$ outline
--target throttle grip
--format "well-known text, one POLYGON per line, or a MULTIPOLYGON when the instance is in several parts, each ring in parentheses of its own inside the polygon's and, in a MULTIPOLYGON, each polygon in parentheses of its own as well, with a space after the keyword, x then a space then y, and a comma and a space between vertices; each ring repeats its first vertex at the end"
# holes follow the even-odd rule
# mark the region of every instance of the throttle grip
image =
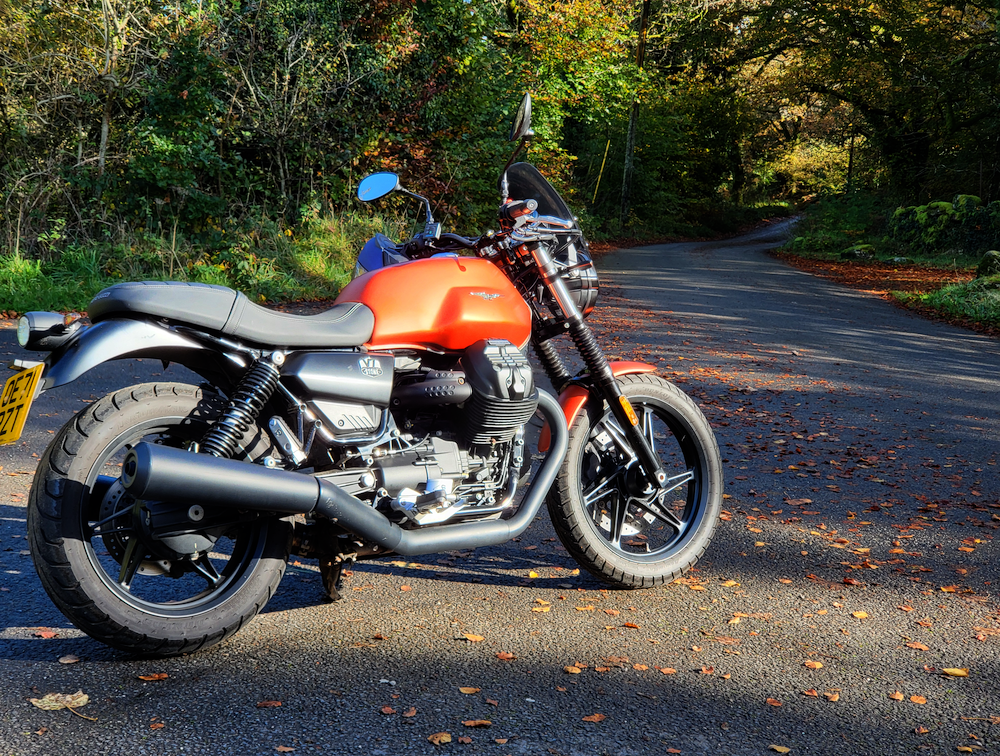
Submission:
POLYGON ((532 198, 525 200, 519 200, 511 201, 501 206, 498 213, 501 219, 511 221, 522 216, 527 215, 535 211, 538 206, 538 202, 532 198))

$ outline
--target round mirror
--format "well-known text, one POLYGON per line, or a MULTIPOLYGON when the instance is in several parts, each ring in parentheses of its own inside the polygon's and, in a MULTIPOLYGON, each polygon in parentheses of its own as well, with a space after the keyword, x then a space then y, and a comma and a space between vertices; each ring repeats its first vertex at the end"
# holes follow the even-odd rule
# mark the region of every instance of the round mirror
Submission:
POLYGON ((525 93, 517 112, 513 123, 510 135, 510 141, 517 141, 530 133, 531 129, 531 100, 530 93, 525 93))
POLYGON ((385 196, 398 188, 399 184, 399 178, 395 173, 387 172, 379 172, 366 177, 359 183, 357 195, 359 200, 366 202, 370 202, 385 196))

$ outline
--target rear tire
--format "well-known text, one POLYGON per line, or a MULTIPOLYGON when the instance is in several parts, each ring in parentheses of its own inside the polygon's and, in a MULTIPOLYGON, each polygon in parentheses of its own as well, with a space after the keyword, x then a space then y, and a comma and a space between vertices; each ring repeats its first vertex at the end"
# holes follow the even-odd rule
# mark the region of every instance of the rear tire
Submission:
POLYGON ((710 544, 721 509, 723 483, 721 459, 713 431, 697 405, 672 384, 656 376, 645 374, 620 377, 617 382, 640 418, 640 425, 674 487, 659 493, 647 485, 638 462, 624 452, 615 439, 624 435, 606 404, 589 407, 572 426, 565 461, 547 500, 553 525, 563 545, 582 567, 607 584, 628 588, 651 587, 671 581, 692 567, 710 544))
MULTIPOLYGON (((53 440, 39 462, 29 500, 27 518, 32 555, 41 583, 55 604, 72 623, 96 640, 118 649, 139 655, 168 656, 204 649, 232 635, 258 613, 273 594, 283 574, 289 550, 288 524, 273 517, 229 523, 229 513, 207 513, 227 520, 197 542, 204 547, 196 561, 166 560, 156 541, 139 536, 131 502, 117 481, 124 452, 141 440, 177 446, 200 439, 227 404, 224 398, 185 384, 143 384, 121 390, 94 403, 66 424, 53 440)), ((254 458, 268 449, 267 435, 252 427, 235 458, 254 458)))

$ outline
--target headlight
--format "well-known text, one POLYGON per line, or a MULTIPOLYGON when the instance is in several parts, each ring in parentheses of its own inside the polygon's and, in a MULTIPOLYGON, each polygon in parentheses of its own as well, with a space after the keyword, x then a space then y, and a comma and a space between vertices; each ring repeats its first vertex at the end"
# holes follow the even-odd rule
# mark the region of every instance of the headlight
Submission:
POLYGON ((34 311, 27 313, 19 319, 17 332, 19 344, 26 349, 42 351, 52 351, 66 343, 82 328, 83 324, 76 315, 68 317, 58 313, 34 311))

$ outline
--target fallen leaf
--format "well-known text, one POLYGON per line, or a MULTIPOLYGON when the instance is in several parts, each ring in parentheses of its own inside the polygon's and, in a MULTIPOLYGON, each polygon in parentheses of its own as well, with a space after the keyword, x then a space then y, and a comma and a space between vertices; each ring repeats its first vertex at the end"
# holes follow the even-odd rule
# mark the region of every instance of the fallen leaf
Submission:
POLYGON ((594 670, 601 673, 610 671, 611 667, 605 666, 596 666, 595 665, 594 670))
POLYGON ((427 740, 435 745, 443 745, 452 741, 451 735, 447 732, 439 732, 428 736, 427 740))
POLYGON ((631 622, 627 622, 625 623, 624 623, 623 627, 628 628, 635 629, 639 629, 640 627, 639 625, 631 622))
POLYGON ((487 698, 486 703, 495 707, 499 705, 498 701, 494 699, 487 698))
POLYGON ((586 605, 588 606, 576 607, 574 608, 578 611, 594 611, 595 607, 592 605, 586 605))
POLYGON ((79 662, 80 658, 78 656, 71 654, 60 657, 58 661, 63 664, 71 664, 79 662))
POLYGON ((916 704, 923 705, 928 701, 925 697, 919 695, 915 695, 910 697, 910 701, 916 704))
POLYGON ((644 664, 633 664, 633 668, 634 670, 643 671, 648 670, 648 666, 644 664))
POLYGON ((906 605, 901 605, 896 607, 898 609, 905 612, 909 612, 913 611, 913 607, 906 605))
POLYGON ((723 680, 724 679, 727 680, 731 678, 731 674, 730 673, 726 673, 721 676, 723 680))
POLYGON ((909 642, 904 645, 910 648, 923 651, 930 651, 929 647, 924 644, 920 642, 909 642))
POLYGON ((896 701, 901 701, 904 699, 904 695, 898 690, 888 695, 889 698, 896 701))
POLYGON ((476 643, 485 640, 484 636, 468 633, 463 633, 464 637, 470 642, 476 643))
POLYGON ((402 717, 407 718, 411 718, 415 717, 417 713, 417 709, 415 707, 411 707, 403 712, 402 717))
POLYGON ((533 579, 536 578, 540 577, 539 573, 536 573, 538 572, 531 570, 533 571, 529 571, 528 577, 533 579))
POLYGON ((791 579, 783 578, 779 578, 779 582, 783 584, 792 584, 793 581, 791 579))
POLYGON ((408 592, 412 590, 412 587, 409 585, 401 585, 400 587, 400 591, 404 592, 408 592))
POLYGON ((277 708, 282 706, 282 702, 277 700, 265 700, 257 703, 256 706, 258 708, 277 708))
POLYGON ((922 725, 915 728, 914 731, 917 734, 925 734, 929 732, 930 730, 922 725))
POLYGON ((45 639, 49 639, 57 637, 58 632, 43 628, 40 628, 33 633, 33 636, 45 639))
POLYGON ((702 647, 698 646, 692 646, 691 649, 694 652, 700 652, 702 651, 702 647))
POLYGON ((473 742, 471 737, 467 736, 459 736, 456 741, 461 744, 470 744, 473 742))
POLYGON ((74 694, 69 694, 51 693, 47 694, 40 699, 34 698, 28 700, 36 707, 43 710, 59 710, 65 708, 72 709, 84 706, 89 702, 89 696, 81 690, 74 694))
POLYGON ((282 753, 293 752, 296 748, 280 745, 275 747, 275 750, 282 753))
POLYGON ((847 577, 849 578, 844 578, 842 582, 847 585, 854 586, 858 586, 862 584, 858 579, 847 577))
POLYGON ((839 701, 839 692, 828 692, 824 694, 828 701, 835 702, 839 701))
POLYGON ((737 581, 729 579, 720 584, 724 587, 735 587, 741 585, 737 581))
POLYGON ((968 677, 969 673, 967 668, 944 668, 940 671, 945 675, 953 677, 968 677))
POLYGON ((569 674, 580 674, 582 670, 580 668, 573 665, 568 665, 564 667, 564 671, 569 674))
POLYGON ((165 724, 161 722, 157 722, 159 723, 154 723, 149 726, 149 729, 153 730, 157 730, 165 728, 165 724))
POLYGON ((710 666, 706 667, 702 667, 700 671, 701 671, 702 674, 710 675, 714 673, 714 666, 710 666))
POLYGON ((728 624, 731 625, 735 625, 740 624, 742 618, 738 617, 732 617, 732 618, 728 620, 728 624))
POLYGON ((674 668, 666 667, 659 670, 662 674, 669 675, 676 674, 677 670, 674 668))
POLYGON ((464 694, 471 695, 480 692, 480 688, 474 687, 458 687, 459 691, 464 694))
POLYGON ((974 751, 972 747, 966 746, 957 746, 956 749, 958 752, 973 753, 974 753, 974 751))
POLYGON ((474 720, 465 720, 461 723, 466 727, 481 728, 490 727, 492 724, 491 720, 478 719, 474 720))
POLYGON ((547 605, 542 606, 538 606, 532 607, 532 612, 541 613, 549 612, 551 610, 551 606, 547 605))
POLYGON ((620 611, 615 609, 604 609, 603 611, 610 616, 618 616, 620 613, 620 611))
POLYGON ((950 586, 944 586, 940 587, 941 592, 955 593, 957 589, 957 586, 952 585, 950 586))
POLYGON ((869 616, 867 612, 863 611, 855 611, 857 612, 852 612, 852 616, 858 619, 864 619, 869 616))
POLYGON ((168 673, 154 673, 147 675, 138 675, 138 679, 145 681, 160 681, 168 678, 168 673))
POLYGON ((396 709, 388 705, 384 705, 386 706, 381 707, 380 712, 384 715, 391 715, 396 713, 397 711, 396 709))
POLYGON ((812 697, 818 697, 818 692, 814 689, 809 689, 802 691, 803 695, 809 696, 812 697))
POLYGON ((494 742, 502 745, 507 743, 508 742, 508 738, 495 738, 494 742))
POLYGON ((782 702, 776 699, 772 698, 767 698, 766 703, 772 706, 778 707, 782 706, 782 702))
POLYGON ((515 659, 515 655, 509 652, 498 652, 496 655, 498 659, 505 661, 515 659))
POLYGON ((594 723, 598 723, 606 719, 606 715, 599 713, 594 713, 594 714, 582 717, 582 721, 590 722, 594 723))
POLYGON ((791 749, 789 747, 772 744, 768 746, 769 750, 777 752, 781 754, 785 754, 789 753, 791 749))

